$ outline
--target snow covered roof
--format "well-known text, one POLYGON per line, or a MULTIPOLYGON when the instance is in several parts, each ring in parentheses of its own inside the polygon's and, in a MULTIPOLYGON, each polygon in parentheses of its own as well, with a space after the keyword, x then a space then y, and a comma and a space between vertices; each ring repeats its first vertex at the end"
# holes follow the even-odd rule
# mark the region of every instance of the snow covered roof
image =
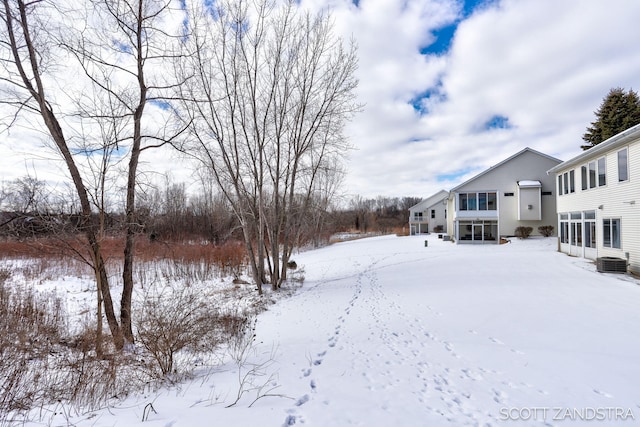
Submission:
POLYGON ((536 180, 522 180, 518 182, 518 186, 521 188, 538 188, 542 187, 542 185, 540 181, 536 180))

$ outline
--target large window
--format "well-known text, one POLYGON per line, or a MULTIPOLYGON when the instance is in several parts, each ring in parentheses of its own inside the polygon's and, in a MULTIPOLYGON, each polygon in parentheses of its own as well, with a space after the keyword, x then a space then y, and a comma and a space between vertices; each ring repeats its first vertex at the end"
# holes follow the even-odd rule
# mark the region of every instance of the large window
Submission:
POLYGON ((568 214, 565 213, 560 215, 560 237, 561 243, 569 243, 569 227, 568 214))
POLYGON ((477 193, 469 193, 467 194, 468 206, 468 210, 473 211, 477 210, 477 205, 478 207, 477 200, 477 193))
POLYGON ((472 221, 460 221, 458 224, 458 237, 459 241, 484 242, 497 242, 498 234, 497 221, 481 221, 476 220, 472 221))
POLYGON ((576 171, 572 170, 558 176, 558 194, 560 195, 567 194, 575 192, 575 172, 576 171))
POLYGON ((497 192, 474 192, 472 193, 459 193, 459 210, 464 211, 482 211, 491 210, 489 211, 497 210, 497 192))
POLYGON ((620 236, 621 230, 620 223, 621 225, 621 219, 603 219, 603 246, 611 248, 621 248, 621 240, 620 236))
POLYGON ((618 181, 620 182, 629 180, 628 161, 628 149, 626 148, 617 152, 617 156, 618 166, 618 181))
POLYGON ((590 162, 586 165, 581 166, 581 189, 585 190, 607 185, 606 184, 606 160, 604 156, 598 159, 590 162))

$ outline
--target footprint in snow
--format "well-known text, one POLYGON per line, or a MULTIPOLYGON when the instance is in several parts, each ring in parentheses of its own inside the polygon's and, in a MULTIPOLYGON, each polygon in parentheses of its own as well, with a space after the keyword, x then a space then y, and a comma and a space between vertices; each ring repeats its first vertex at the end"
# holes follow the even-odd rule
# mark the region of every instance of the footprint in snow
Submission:
POLYGON ((609 398, 613 398, 613 395, 612 395, 608 393, 597 389, 593 389, 593 392, 599 395, 609 398))
POLYGON ((285 420, 283 427, 292 426, 296 424, 297 417, 294 415, 288 415, 285 420))
POLYGON ((310 399, 309 395, 305 394, 305 395, 298 399, 295 404, 297 406, 301 406, 308 402, 310 399))
POLYGON ((493 400, 497 403, 502 404, 504 403, 504 400, 507 396, 507 394, 500 390, 493 388, 492 390, 494 394, 493 400))
POLYGON ((504 343, 498 339, 491 337, 489 337, 489 341, 490 340, 495 343, 500 345, 504 345, 504 343))

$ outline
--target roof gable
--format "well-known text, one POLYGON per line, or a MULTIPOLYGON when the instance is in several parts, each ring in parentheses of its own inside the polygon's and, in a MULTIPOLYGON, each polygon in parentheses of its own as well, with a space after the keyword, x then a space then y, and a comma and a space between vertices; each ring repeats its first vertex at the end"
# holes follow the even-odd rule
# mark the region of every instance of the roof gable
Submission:
POLYGON ((541 157, 542 158, 550 160, 558 164, 562 162, 561 160, 535 150, 527 147, 522 150, 502 161, 478 174, 475 176, 451 189, 452 193, 493 171, 527 153, 531 153, 541 157))
POLYGON ((439 192, 431 196, 424 200, 409 208, 409 210, 419 210, 428 208, 438 203, 447 198, 448 198, 449 192, 445 190, 440 190, 439 192))

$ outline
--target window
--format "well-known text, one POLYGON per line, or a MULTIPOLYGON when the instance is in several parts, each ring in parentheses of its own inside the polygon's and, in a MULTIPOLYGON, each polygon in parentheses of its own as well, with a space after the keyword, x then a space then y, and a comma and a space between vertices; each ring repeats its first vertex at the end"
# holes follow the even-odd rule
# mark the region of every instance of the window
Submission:
POLYGON ((468 198, 467 196, 468 202, 468 210, 477 210, 477 197, 476 193, 468 193, 468 198))
POLYGON ((475 193, 459 193, 459 210, 463 211, 490 210, 488 211, 497 210, 497 192, 481 192, 475 193))
POLYGON ((586 165, 581 166, 581 189, 583 190, 592 189, 597 187, 606 186, 606 157, 602 157, 590 162, 586 165))
POLYGON ((466 193, 462 193, 459 196, 460 211, 464 211, 468 210, 467 198, 467 194, 466 193))
POLYGON ((589 188, 595 188, 596 186, 596 163, 595 161, 588 163, 589 177, 589 188))
POLYGON ((423 214, 423 212, 414 212, 414 219, 417 220, 422 220, 423 214))
POLYGON ((585 233, 584 246, 590 248, 596 248, 596 230, 595 211, 588 211, 584 213, 584 231, 585 233))
POLYGON ((561 243, 569 243, 569 227, 568 214, 565 213, 560 215, 560 239, 561 243))
POLYGON ((621 248, 621 243, 620 234, 621 230, 620 223, 620 219, 603 219, 603 246, 611 248, 621 248))
POLYGON ((487 209, 490 210, 497 210, 497 193, 495 192, 490 192, 488 193, 487 194, 487 209))
POLYGON ((542 195, 545 196, 549 196, 553 195, 552 191, 542 191, 542 195))
POLYGON ((575 192, 575 172, 576 171, 572 170, 558 176, 558 191, 559 195, 573 193, 575 192))
POLYGON ((481 210, 487 210, 487 193, 478 193, 478 209, 481 210))
POLYGON ((582 246, 582 223, 580 222, 572 222, 571 225, 571 232, 572 230, 571 239, 571 245, 578 246, 582 246))
POLYGON ((562 190, 563 190, 562 181, 562 174, 558 175, 558 194, 560 195, 564 194, 562 190))
POLYGON ((570 191, 572 193, 576 192, 575 191, 575 171, 573 170, 572 169, 569 173, 570 191))
POLYGON ((432 209, 431 212, 431 218, 434 219, 435 219, 436 215, 435 209, 432 209))
POLYGON ((606 162, 604 157, 598 159, 597 163, 598 177, 598 186, 605 186, 606 184, 606 162))
POLYGON ((618 181, 620 182, 629 180, 628 165, 628 149, 626 148, 617 152, 617 156, 618 168, 618 181))

